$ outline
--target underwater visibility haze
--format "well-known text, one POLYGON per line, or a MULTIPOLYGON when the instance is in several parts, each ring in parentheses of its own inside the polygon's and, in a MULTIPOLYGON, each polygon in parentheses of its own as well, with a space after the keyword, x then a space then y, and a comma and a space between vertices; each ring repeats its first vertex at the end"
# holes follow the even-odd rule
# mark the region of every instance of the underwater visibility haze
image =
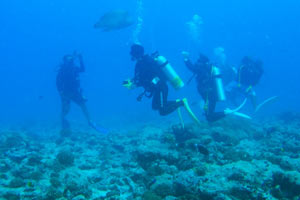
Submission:
POLYGON ((0 119, 0 199, 108 199, 182 200, 231 199, 300 199, 300 70, 299 59, 300 37, 300 2, 296 0, 283 1, 233 0, 226 1, 218 0, 205 1, 199 0, 174 1, 168 0, 115 0, 105 1, 91 0, 87 1, 73 0, 2 0, 0 6, 0 119))

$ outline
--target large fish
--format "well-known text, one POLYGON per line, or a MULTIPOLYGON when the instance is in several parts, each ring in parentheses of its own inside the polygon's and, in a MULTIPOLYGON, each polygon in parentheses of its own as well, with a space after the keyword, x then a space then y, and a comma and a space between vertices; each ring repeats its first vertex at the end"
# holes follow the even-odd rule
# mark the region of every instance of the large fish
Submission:
POLYGON ((134 24, 134 20, 133 19, 127 11, 123 10, 114 10, 104 14, 94 26, 94 28, 99 29, 101 29, 106 32, 109 31, 117 30, 121 29, 126 28, 134 24))

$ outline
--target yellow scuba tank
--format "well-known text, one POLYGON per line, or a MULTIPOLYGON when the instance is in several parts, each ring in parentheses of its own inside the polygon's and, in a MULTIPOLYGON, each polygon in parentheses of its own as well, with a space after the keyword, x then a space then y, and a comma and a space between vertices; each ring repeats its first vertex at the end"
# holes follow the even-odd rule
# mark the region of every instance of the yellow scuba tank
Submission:
POLYGON ((226 97, 223 85, 222 78, 220 77, 221 73, 219 68, 215 66, 212 66, 212 75, 214 79, 216 89, 216 93, 219 101, 225 101, 226 99, 226 97))
POLYGON ((184 82, 182 80, 167 60, 164 56, 160 56, 160 55, 155 58, 155 59, 158 64, 162 67, 162 71, 165 75, 167 78, 167 79, 176 90, 181 89, 183 86, 184 88, 184 82))

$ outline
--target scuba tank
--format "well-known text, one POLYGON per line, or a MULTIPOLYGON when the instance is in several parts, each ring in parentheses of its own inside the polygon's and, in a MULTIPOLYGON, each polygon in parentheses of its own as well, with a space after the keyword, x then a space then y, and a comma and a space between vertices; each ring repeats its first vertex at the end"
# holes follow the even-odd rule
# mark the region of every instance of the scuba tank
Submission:
POLYGON ((161 66, 162 71, 165 75, 167 79, 176 90, 181 89, 184 85, 184 83, 173 68, 170 64, 165 57, 159 55, 155 57, 155 61, 161 66))
POLYGON ((214 79, 216 89, 216 93, 219 101, 225 101, 226 99, 225 93, 222 80, 221 75, 220 69, 218 67, 214 66, 212 66, 212 75, 214 79))

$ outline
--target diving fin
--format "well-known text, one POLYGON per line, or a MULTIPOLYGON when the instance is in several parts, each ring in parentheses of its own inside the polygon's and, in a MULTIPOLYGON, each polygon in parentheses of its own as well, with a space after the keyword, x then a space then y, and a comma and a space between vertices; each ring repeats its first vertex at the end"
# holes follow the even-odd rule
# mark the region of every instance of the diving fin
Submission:
POLYGON ((178 113, 178 114, 182 128, 183 130, 185 127, 185 125, 182 117, 181 110, 180 108, 177 109, 178 113))
POLYGON ((105 128, 100 126, 93 122, 90 122, 89 124, 91 128, 92 128, 98 132, 102 134, 108 134, 109 132, 109 130, 105 128))
POLYGON ((247 101, 247 98, 245 98, 245 99, 240 106, 233 110, 231 111, 237 112, 243 108, 247 101))
POLYGON ((238 109, 232 110, 228 108, 224 110, 225 115, 233 115, 247 119, 253 119, 251 117, 247 115, 236 111, 238 109))
POLYGON ((251 117, 245 114, 238 112, 233 112, 232 114, 236 116, 241 117, 247 119, 253 119, 251 117))
POLYGON ((271 97, 267 99, 257 106, 255 110, 255 113, 257 113, 262 107, 270 102, 271 102, 277 99, 278 97, 279 96, 274 96, 272 97, 271 97))
POLYGON ((182 99, 182 100, 184 104, 184 107, 192 119, 199 125, 200 125, 200 122, 196 116, 192 111, 190 107, 186 98, 182 99))

